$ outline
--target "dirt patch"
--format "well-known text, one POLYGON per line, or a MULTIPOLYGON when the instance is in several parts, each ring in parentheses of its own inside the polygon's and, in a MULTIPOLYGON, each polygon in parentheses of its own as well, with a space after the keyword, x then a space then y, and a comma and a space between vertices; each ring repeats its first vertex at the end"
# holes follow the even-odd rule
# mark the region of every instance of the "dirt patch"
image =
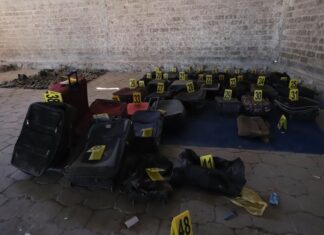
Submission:
MULTIPOLYGON (((40 71, 35 75, 27 76, 24 74, 18 74, 18 78, 11 81, 6 81, 0 84, 0 88, 12 88, 17 87, 15 88, 34 89, 47 89, 50 84, 59 82, 63 81, 67 79, 66 75, 72 70, 67 67, 63 67, 55 70, 53 69, 45 69, 40 71)), ((82 76, 89 82, 106 73, 106 70, 84 69, 86 70, 78 70, 78 76, 82 76)))
POLYGON ((1 65, 0 68, 0 72, 3 72, 14 71, 18 69, 18 66, 14 64, 10 64, 8 65, 1 65))

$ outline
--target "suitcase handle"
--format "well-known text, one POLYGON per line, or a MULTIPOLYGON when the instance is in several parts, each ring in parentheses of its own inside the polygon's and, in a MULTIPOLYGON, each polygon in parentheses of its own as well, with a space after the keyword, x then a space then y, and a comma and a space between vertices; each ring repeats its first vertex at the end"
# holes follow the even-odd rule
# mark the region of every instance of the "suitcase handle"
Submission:
POLYGON ((77 70, 73 70, 67 74, 69 86, 72 87, 72 84, 71 79, 72 75, 75 75, 76 80, 76 84, 79 84, 79 78, 78 80, 77 70))
POLYGON ((158 104, 160 100, 160 97, 153 97, 149 99, 149 105, 151 106, 151 110, 152 110, 156 111, 157 109, 158 104), (155 101, 156 101, 156 103, 154 107, 153 105, 155 101))

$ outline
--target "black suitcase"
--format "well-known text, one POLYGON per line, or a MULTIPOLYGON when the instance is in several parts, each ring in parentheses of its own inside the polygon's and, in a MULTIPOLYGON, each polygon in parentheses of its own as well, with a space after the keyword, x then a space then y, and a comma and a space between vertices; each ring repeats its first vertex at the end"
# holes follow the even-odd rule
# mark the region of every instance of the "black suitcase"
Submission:
POLYGON ((171 83, 171 81, 167 80, 158 80, 154 79, 156 80, 152 80, 148 83, 147 87, 148 93, 152 93, 157 91, 157 87, 158 83, 162 83, 164 84, 164 88, 166 91, 168 87, 171 83))
POLYGON ((98 188, 113 189, 118 179, 118 174, 123 161, 124 151, 127 144, 131 129, 131 122, 127 119, 115 118, 94 123, 89 130, 87 138, 80 151, 76 154, 77 158, 65 168, 64 173, 65 177, 70 180, 73 185, 83 186, 90 188, 98 188), (95 154, 99 154, 96 157, 95 154))
POLYGON ((153 152, 157 150, 160 143, 160 139, 162 131, 163 123, 161 112, 152 110, 146 111, 139 111, 135 113, 132 117, 133 124, 134 128, 134 137, 132 145, 134 149, 134 151, 139 152, 153 152))
POLYGON ((38 102, 30 105, 25 119, 23 125, 22 130, 15 145, 11 162, 14 166, 23 171, 34 176, 40 176, 50 167, 57 165, 63 164, 67 159, 71 145, 73 126, 75 118, 75 111, 70 105, 62 103, 44 103, 38 102))
POLYGON ((173 100, 157 100, 153 102, 151 109, 156 110, 157 110, 163 113, 163 124, 164 128, 173 129, 181 126, 181 124, 184 120, 186 115, 186 111, 184 106, 183 106, 182 102, 176 99, 171 99, 173 100))
POLYGON ((205 101, 206 95, 206 90, 204 89, 204 85, 203 85, 198 89, 191 93, 189 93, 186 91, 178 94, 173 98, 180 100, 184 105, 187 109, 188 111, 191 110, 191 111, 198 110, 204 107, 206 103, 206 99, 205 101))

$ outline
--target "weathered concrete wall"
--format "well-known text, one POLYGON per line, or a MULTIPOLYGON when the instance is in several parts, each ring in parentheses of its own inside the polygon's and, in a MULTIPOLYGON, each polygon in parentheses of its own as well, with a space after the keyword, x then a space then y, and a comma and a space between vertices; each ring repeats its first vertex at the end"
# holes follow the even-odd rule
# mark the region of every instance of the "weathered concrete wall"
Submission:
POLYGON ((292 65, 303 65, 320 72, 324 59, 322 48, 323 42, 323 1, 315 0, 154 0, 0 0, 0 60, 48 67, 63 64, 82 66, 102 67, 113 70, 133 70, 144 69, 158 65, 175 65, 204 64, 208 65, 221 64, 249 67, 256 64, 272 65, 272 61, 279 59, 280 63, 292 65), (311 49, 304 48, 311 44, 311 49))
POLYGON ((280 62, 284 64, 287 70, 299 74, 306 79, 312 77, 320 79, 324 82, 324 0, 295 0, 293 1, 286 1, 286 5, 283 14, 284 21, 282 27, 282 34, 280 38, 280 62))
POLYGON ((150 65, 182 63, 214 63, 222 61, 248 62, 252 59, 270 61, 278 56, 278 27, 282 1, 254 0, 162 0, 38 0, 0 0, 0 48, 1 58, 6 61, 50 65, 66 63, 93 64, 99 66, 105 66, 112 69, 123 69, 139 67, 150 65))

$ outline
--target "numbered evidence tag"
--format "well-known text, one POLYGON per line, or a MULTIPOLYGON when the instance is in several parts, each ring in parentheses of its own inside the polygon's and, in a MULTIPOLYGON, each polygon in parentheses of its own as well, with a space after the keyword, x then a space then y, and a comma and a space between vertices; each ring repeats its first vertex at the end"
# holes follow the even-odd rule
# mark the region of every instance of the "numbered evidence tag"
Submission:
POLYGON ((254 101, 257 102, 261 102, 262 100, 263 95, 263 91, 261 90, 254 90, 254 101))
POLYGON ((298 80, 296 79, 291 79, 289 83, 289 89, 296 89, 298 84, 298 80))
POLYGON ((193 235, 191 219, 190 214, 188 210, 187 210, 173 218, 171 225, 170 235, 193 235))
POLYGON ((152 74, 150 72, 146 74, 146 78, 149 80, 153 79, 152 78, 152 74))
POLYGON ((172 67, 170 71, 173 73, 176 73, 177 72, 177 68, 176 67, 172 67))
POLYGON ((185 74, 186 76, 185 72, 179 72, 179 80, 186 80, 186 77, 185 74))
POLYGON ((141 80, 142 81, 138 81, 139 87, 141 88, 145 88, 145 82, 141 80))
POLYGON ((130 79, 129 82, 129 88, 132 89, 136 89, 137 87, 137 83, 136 79, 130 79))
POLYGON ((257 82, 257 86, 259 86, 263 87, 264 86, 266 77, 264 76, 259 76, 257 82))
POLYGON ((212 75, 206 75, 206 79, 205 84, 208 85, 212 85, 213 84, 213 80, 212 75))
POLYGON ((159 168, 146 168, 145 170, 147 174, 152 181, 164 181, 164 179, 162 175, 160 174, 166 170, 159 168))
POLYGON ((163 78, 164 80, 168 80, 168 73, 163 73, 163 78))
POLYGON ((223 99, 228 101, 232 99, 232 89, 225 89, 224 91, 224 95, 223 99))
POLYGON ((224 81, 225 79, 225 78, 224 74, 220 74, 219 77, 219 81, 224 81))
POLYGON ((118 95, 113 95, 112 98, 113 101, 120 101, 120 99, 118 95))
POLYGON ((288 97, 290 101, 298 101, 299 99, 299 90, 297 89, 290 89, 289 92, 289 97, 288 97))
POLYGON ((205 168, 213 169, 214 167, 214 162, 213 158, 211 154, 207 155, 205 155, 200 157, 200 165, 205 168))
POLYGON ((144 137, 149 138, 147 137, 152 137, 153 133, 153 128, 151 127, 149 128, 145 128, 141 129, 141 136, 144 137))
POLYGON ((139 92, 134 92, 133 95, 133 103, 138 104, 142 103, 141 102, 141 93, 139 92))
POLYGON ((52 91, 46 91, 43 95, 44 101, 47 102, 63 102, 63 99, 61 93, 52 91))
POLYGON ((192 81, 187 83, 186 84, 188 94, 189 93, 193 93, 195 91, 193 82, 192 81))
POLYGON ((106 147, 105 145, 96 145, 94 146, 87 151, 88 152, 92 153, 91 154, 89 158, 90 161, 97 161, 101 160, 106 147))
POLYGON ((159 94, 163 94, 165 89, 164 84, 163 82, 158 82, 157 85, 157 93, 159 94))
POLYGON ((230 84, 230 87, 234 88, 235 86, 236 88, 237 81, 235 77, 234 78, 230 78, 230 82, 229 80, 230 84))
POLYGON ((156 79, 158 80, 162 80, 163 76, 163 75, 162 71, 157 71, 156 74, 156 79))
POLYGON ((280 119, 277 125, 277 128, 280 130, 284 129, 285 132, 287 129, 287 119, 285 115, 282 115, 280 118, 280 119))

